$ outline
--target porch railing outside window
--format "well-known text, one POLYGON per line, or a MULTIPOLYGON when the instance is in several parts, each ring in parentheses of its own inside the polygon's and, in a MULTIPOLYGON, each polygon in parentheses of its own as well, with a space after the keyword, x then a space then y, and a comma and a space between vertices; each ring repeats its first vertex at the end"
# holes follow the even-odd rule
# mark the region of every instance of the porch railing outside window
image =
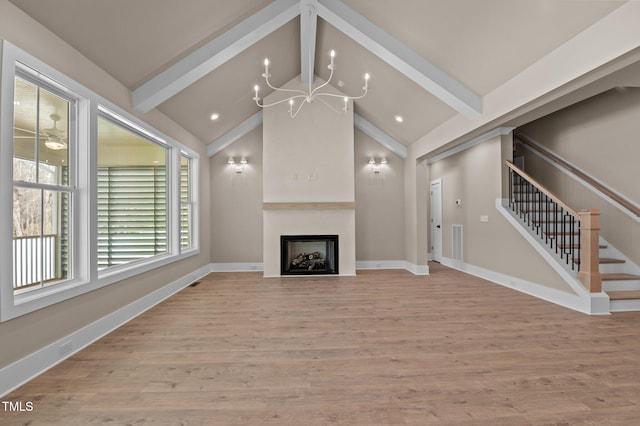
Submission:
POLYGON ((56 253, 57 239, 56 235, 42 235, 44 236, 26 237, 15 237, 13 240, 13 283, 14 289, 24 288, 58 278, 57 273, 58 267, 56 259, 56 253), (42 264, 42 268, 38 267, 42 264))

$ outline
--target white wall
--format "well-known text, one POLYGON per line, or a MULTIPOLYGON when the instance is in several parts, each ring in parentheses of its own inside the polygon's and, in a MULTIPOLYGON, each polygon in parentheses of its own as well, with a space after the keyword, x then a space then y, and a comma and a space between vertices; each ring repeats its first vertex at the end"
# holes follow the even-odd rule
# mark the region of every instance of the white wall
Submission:
MULTIPOLYGON (((546 148, 606 185, 636 205, 640 205, 640 186, 638 182, 638 160, 640 156, 640 145, 637 140, 640 133, 640 88, 612 89, 611 90, 518 128, 546 148)), ((526 171, 575 209, 596 209, 600 211, 601 236, 636 263, 640 265, 640 221, 612 204, 527 149, 523 149, 526 171)))
POLYGON ((506 220, 496 209, 495 200, 502 197, 503 144, 508 142, 496 137, 488 141, 430 165, 430 180, 442 179, 443 256, 452 259, 452 224, 463 224, 463 256, 464 263, 568 293, 575 293, 552 268, 506 220), (488 216, 488 222, 481 222, 481 216, 488 216), (460 206, 454 202, 461 199, 460 206))

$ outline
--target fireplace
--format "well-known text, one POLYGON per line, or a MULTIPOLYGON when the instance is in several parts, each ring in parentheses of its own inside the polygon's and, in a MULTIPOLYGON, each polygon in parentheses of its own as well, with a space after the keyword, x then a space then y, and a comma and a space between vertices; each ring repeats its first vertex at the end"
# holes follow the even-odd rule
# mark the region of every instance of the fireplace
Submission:
POLYGON ((338 274, 338 235, 281 235, 281 275, 305 275, 328 274, 338 274))

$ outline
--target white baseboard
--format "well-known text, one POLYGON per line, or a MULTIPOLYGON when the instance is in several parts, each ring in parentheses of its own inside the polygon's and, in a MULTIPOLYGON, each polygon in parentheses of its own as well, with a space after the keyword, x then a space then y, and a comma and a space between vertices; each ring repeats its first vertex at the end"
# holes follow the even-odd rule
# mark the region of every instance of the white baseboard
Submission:
MULTIPOLYGON (((388 260, 384 261, 356 261, 356 269, 405 269, 417 275, 429 275, 429 270, 428 265, 417 265, 401 260, 388 260)), ((263 263, 210 263, 210 272, 259 272, 264 271, 263 263)))
POLYGON ((425 264, 426 265, 417 265, 409 262, 405 262, 405 269, 414 274, 415 275, 429 275, 429 266, 425 264))
POLYGON ((0 397, 5 395, 56 365, 89 345, 114 330, 203 277, 211 272, 209 264, 171 283, 92 323, 38 350, 7 366, 0 369, 0 397))
POLYGON ((406 269, 406 261, 395 260, 397 261, 356 261, 356 269, 406 269))
POLYGON ((356 269, 366 270, 385 269, 403 269, 408 271, 416 275, 429 275, 429 269, 428 265, 418 265, 402 260, 395 260, 391 261, 356 261, 356 269))
POLYGON ((264 271, 264 267, 263 263, 210 263, 210 271, 213 272, 259 272, 264 271))
POLYGON ((609 315, 609 299, 605 292, 579 295, 566 292, 508 275, 445 257, 442 257, 441 263, 446 266, 478 277, 552 303, 583 313, 594 315, 609 315))

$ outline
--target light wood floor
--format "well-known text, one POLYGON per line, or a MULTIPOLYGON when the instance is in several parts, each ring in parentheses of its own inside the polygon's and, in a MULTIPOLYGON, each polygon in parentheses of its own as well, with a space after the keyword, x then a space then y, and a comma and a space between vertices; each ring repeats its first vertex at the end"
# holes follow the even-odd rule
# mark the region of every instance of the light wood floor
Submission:
POLYGON ((7 396, 4 401, 33 401, 34 412, 12 414, 0 411, 0 424, 51 425, 388 425, 635 425, 640 421, 640 314, 632 313, 593 318, 533 298, 432 263, 430 276, 414 276, 404 271, 361 271, 357 277, 263 279, 258 273, 221 273, 209 275, 197 286, 186 289, 7 396))

